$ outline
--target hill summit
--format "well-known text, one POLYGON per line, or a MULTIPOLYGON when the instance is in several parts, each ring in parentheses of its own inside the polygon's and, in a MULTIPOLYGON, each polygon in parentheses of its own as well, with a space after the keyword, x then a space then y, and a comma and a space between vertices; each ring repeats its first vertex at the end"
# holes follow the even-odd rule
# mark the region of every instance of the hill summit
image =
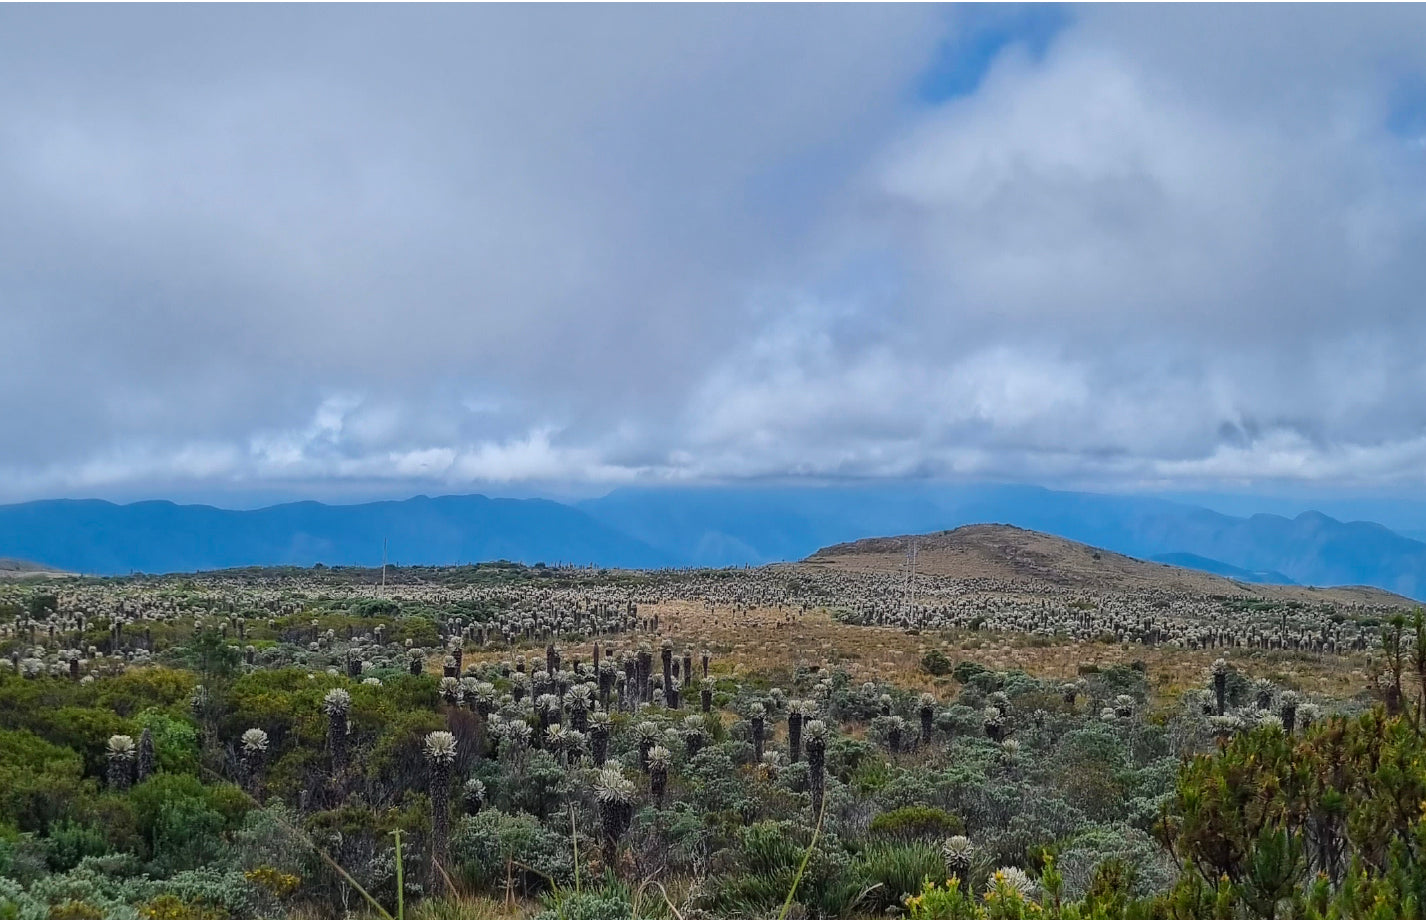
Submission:
POLYGON ((55 575, 68 574, 59 569, 26 560, 0 557, 0 578, 55 575))
POLYGON ((1173 564, 1142 560, 1061 537, 1004 524, 975 524, 928 534, 870 538, 824 547, 805 559, 803 563, 862 573, 900 573, 906 570, 908 554, 915 547, 918 574, 967 579, 982 578, 1047 584, 1062 588, 1120 592, 1155 590, 1194 595, 1249 595, 1308 603, 1327 601, 1351 604, 1413 604, 1409 599, 1375 588, 1360 585, 1325 588, 1251 583, 1173 564))

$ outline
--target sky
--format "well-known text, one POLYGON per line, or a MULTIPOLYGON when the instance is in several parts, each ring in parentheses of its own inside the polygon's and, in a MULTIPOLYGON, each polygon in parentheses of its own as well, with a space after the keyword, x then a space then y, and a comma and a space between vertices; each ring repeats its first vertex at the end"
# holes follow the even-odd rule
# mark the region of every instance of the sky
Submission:
POLYGON ((629 484, 978 478, 1161 493, 1426 499, 1426 42, 1426 6, 999 6, 106 6, 0 7, 0 502, 53 497, 199 497, 238 508, 281 496, 344 500, 425 492, 594 493, 629 484))

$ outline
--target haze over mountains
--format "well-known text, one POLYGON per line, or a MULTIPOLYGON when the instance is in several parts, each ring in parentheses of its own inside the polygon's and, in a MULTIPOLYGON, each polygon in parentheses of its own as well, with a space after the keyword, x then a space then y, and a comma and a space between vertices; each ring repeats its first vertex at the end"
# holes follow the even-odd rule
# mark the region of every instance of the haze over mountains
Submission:
POLYGON ((43 563, 72 572, 103 574, 180 572, 247 565, 380 564, 384 540, 393 560, 409 564, 455 564, 504 558, 516 561, 602 562, 633 567, 672 565, 675 560, 604 525, 573 508, 552 501, 496 499, 473 495, 340 505, 301 501, 246 512, 155 501, 121 505, 100 501, 43 501, 0 507, 0 554, 43 563))
POLYGON ((450 564, 496 559, 634 567, 742 565, 801 559, 828 545, 869 537, 944 530, 972 523, 1004 523, 1053 534, 1127 555, 1195 568, 1243 581, 1313 585, 1367 584, 1415 598, 1426 597, 1426 544, 1370 522, 1342 522, 1322 514, 1233 516, 1184 503, 1151 498, 1049 490, 1030 486, 903 484, 847 487, 735 487, 619 489, 604 497, 568 504, 540 499, 493 499, 473 494, 336 506, 304 501, 245 512, 163 502, 41 501, 0 507, 0 555, 84 573, 173 572, 257 564, 379 564, 384 539, 393 563, 450 564))

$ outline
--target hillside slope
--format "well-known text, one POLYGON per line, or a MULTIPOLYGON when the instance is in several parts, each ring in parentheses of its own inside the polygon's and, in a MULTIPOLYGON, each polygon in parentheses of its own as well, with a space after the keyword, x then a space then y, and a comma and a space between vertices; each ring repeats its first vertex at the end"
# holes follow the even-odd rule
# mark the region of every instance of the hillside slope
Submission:
POLYGON ((54 576, 68 574, 63 571, 52 567, 22 559, 0 558, 0 578, 18 578, 54 576))
POLYGON ((1376 588, 1357 586, 1323 588, 1243 583, 1198 570, 1138 559, 1048 534, 1000 524, 977 524, 925 535, 872 538, 825 547, 805 559, 803 564, 867 573, 904 573, 909 546, 915 543, 918 574, 959 578, 986 578, 1048 584, 1064 588, 1117 592, 1156 590, 1197 595, 1253 595, 1271 599, 1411 606, 1411 600, 1376 588))

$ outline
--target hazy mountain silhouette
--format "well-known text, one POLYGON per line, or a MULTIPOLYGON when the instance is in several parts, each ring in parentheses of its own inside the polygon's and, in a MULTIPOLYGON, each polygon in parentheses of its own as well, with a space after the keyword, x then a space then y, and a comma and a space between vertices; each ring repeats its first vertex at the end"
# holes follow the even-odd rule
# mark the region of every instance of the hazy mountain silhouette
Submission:
POLYGON ((552 501, 495 499, 471 495, 343 505, 299 502, 244 512, 156 501, 122 505, 99 501, 43 501, 0 507, 0 555, 23 558, 71 571, 94 574, 189 571, 247 565, 380 564, 384 539, 389 543, 390 561, 411 564, 451 564, 498 559, 526 562, 611 563, 640 567, 667 565, 674 561, 658 550, 604 526, 578 510, 552 501))
POLYGON ((1239 581, 1254 584, 1281 585, 1293 585, 1297 583, 1281 572, 1254 572, 1191 553, 1165 553, 1150 557, 1150 561, 1206 572, 1239 581))
POLYGON ((1144 559, 1170 554, 1186 554, 1249 573, 1264 573, 1300 585, 1371 585, 1418 599, 1426 595, 1426 544, 1370 522, 1342 522, 1313 511, 1292 518, 1263 514, 1238 518, 1188 504, 1149 497, 1058 491, 1019 485, 906 484, 830 488, 763 487, 618 490, 602 498, 580 503, 579 507, 610 526, 691 562, 713 566, 799 559, 824 546, 874 536, 935 531, 976 523, 1003 523, 1047 533, 1144 559))
POLYGON ((977 523, 1003 523, 1056 535, 1142 559, 1158 559, 1235 578, 1318 586, 1365 584, 1417 598, 1426 597, 1426 544, 1371 522, 1341 522, 1322 514, 1233 516, 1180 502, 1147 497, 1058 491, 1028 486, 903 483, 859 486, 765 486, 619 489, 601 498, 570 504, 534 499, 490 499, 476 494, 337 506, 305 501, 245 512, 157 501, 120 505, 97 501, 45 501, 0 507, 0 554, 82 573, 171 572, 257 564, 376 564, 387 538, 392 562, 444 564, 499 559, 636 567, 745 565, 802 559, 824 546, 878 536, 937 531, 977 523))

